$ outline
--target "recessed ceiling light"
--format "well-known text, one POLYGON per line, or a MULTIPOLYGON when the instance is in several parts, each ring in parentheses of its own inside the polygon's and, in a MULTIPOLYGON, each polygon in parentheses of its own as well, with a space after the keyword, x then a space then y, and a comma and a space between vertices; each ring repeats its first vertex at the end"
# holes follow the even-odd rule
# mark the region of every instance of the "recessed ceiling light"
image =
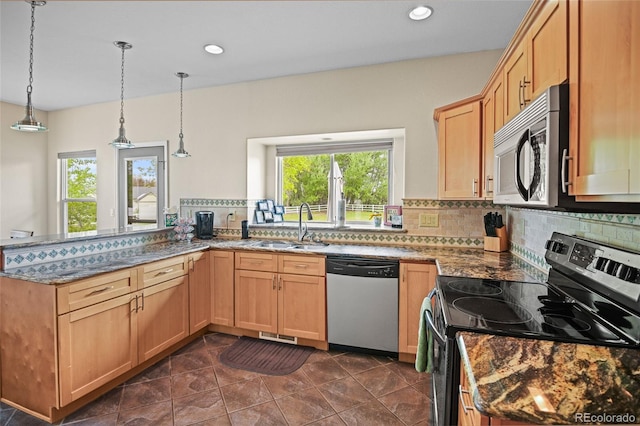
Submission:
POLYGON ((216 55, 222 54, 224 51, 225 50, 221 47, 217 45, 213 44, 208 44, 204 46, 204 50, 209 53, 216 55))
POLYGON ((409 14, 410 19, 417 21, 426 19, 432 15, 433 11, 434 10, 430 7, 426 6, 418 6, 411 10, 409 14))

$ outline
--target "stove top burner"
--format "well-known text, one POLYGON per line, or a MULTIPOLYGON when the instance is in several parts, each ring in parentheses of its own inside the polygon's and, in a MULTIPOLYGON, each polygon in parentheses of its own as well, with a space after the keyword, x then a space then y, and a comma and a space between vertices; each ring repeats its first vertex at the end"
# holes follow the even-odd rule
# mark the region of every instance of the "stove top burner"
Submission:
POLYGON ((591 325, 584 321, 570 316, 565 315, 553 314, 549 314, 544 316, 543 326, 547 326, 562 330, 569 329, 579 332, 585 331, 589 331, 591 329, 591 325))
POLYGON ((481 295, 494 296, 502 294, 502 289, 492 282, 490 281, 485 281, 479 282, 475 280, 461 279, 448 282, 447 285, 452 289, 458 292, 471 295, 481 295))
POLYGON ((457 309, 469 315, 483 319, 484 321, 503 324, 520 324, 528 322, 533 319, 532 315, 525 309, 520 306, 504 300, 487 297, 461 297, 453 301, 452 306, 457 309))

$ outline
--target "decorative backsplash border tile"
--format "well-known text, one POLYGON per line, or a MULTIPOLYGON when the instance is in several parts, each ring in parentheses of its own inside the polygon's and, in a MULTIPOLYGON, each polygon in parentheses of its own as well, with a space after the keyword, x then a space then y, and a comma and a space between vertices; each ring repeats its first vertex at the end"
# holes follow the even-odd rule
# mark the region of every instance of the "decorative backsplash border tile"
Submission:
POLYGON ((161 231, 151 231, 147 233, 140 233, 133 235, 102 237, 64 243, 48 244, 18 248, 6 248, 2 251, 4 271, 20 268, 32 267, 50 262, 72 260, 80 257, 89 259, 93 258, 97 260, 111 252, 167 241, 171 239, 173 235, 172 228, 161 231))
POLYGON ((180 207, 247 207, 247 199, 215 199, 193 198, 180 198, 180 207))
POLYGON ((456 208, 454 209, 467 208, 487 209, 496 208, 503 208, 503 206, 498 206, 489 200, 445 200, 423 199, 403 198, 403 209, 408 208, 416 208, 431 209, 435 208, 440 209, 447 209, 456 208))

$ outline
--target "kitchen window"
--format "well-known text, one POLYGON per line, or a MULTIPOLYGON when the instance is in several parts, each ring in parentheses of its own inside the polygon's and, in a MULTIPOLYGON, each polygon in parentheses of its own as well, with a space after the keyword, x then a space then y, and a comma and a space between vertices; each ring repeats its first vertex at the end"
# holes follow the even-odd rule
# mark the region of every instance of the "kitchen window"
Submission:
POLYGON ((96 197, 97 179, 97 171, 96 150, 59 153, 58 158, 60 162, 61 214, 61 228, 63 233, 70 233, 97 230, 97 201, 96 197))
POLYGON ((311 206, 315 222, 336 223, 338 212, 338 200, 344 198, 346 205, 346 223, 357 224, 371 223, 372 215, 382 214, 385 205, 391 204, 393 185, 393 139, 284 145, 276 145, 277 171, 277 201, 285 207, 284 221, 298 221, 298 208, 304 201, 311 206))

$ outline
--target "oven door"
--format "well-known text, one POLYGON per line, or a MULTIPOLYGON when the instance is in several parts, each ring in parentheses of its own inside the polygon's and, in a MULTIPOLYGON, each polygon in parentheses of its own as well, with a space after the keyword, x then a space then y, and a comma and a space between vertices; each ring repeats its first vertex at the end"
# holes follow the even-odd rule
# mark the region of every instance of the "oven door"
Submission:
POLYGON ((456 391, 459 380, 459 355, 455 340, 446 336, 446 325, 443 313, 442 301, 439 292, 434 288, 428 295, 433 307, 433 313, 426 311, 425 316, 428 329, 433 337, 431 348, 433 360, 432 379, 432 389, 433 397, 432 412, 433 424, 437 426, 448 426, 452 424, 457 424, 457 402, 456 391))

